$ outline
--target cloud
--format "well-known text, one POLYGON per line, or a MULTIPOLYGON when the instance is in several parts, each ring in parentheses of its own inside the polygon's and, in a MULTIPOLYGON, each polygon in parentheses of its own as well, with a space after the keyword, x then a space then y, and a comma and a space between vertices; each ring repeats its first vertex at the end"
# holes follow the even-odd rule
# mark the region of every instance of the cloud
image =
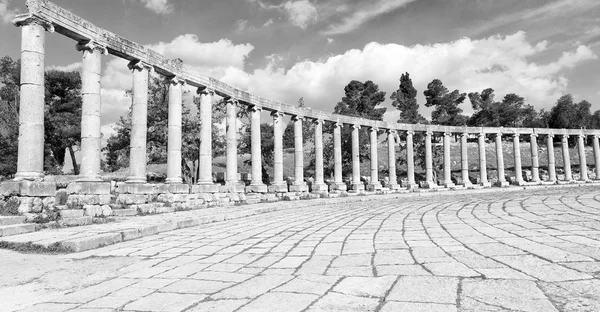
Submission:
POLYGON ((272 25, 274 22, 272 18, 271 18, 265 22, 262 26, 261 28, 266 28, 272 25))
POLYGON ((170 4, 168 4, 168 0, 141 0, 141 3, 145 4, 145 7, 150 10, 158 14, 168 14, 173 12, 173 6, 170 4))
POLYGON ((355 7, 351 9, 347 7, 343 7, 337 10, 344 12, 348 11, 352 13, 348 14, 343 14, 346 15, 340 22, 332 24, 322 33, 326 35, 333 35, 347 33, 356 29, 364 23, 378 16, 395 10, 416 0, 380 0, 373 2, 369 1, 364 3, 360 6, 355 7))
POLYGON ((54 70, 70 72, 71 71, 77 71, 81 69, 82 63, 80 62, 77 62, 63 66, 50 66, 46 67, 46 70, 54 70))
POLYGON ((11 23, 14 18, 17 13, 18 15, 18 10, 16 9, 9 9, 8 7, 10 3, 10 0, 0 0, 0 19, 1 17, 3 23, 11 23))
POLYGON ((334 39, 332 38, 327 38, 327 42, 329 43, 333 43, 334 41, 334 39))
POLYGON ((247 20, 239 19, 241 20, 237 20, 235 24, 236 26, 236 31, 241 32, 247 28, 247 24, 248 22, 247 20))
MULTIPOLYGON (((569 81, 563 75, 564 71, 572 68, 588 60, 595 59, 596 55, 587 47, 581 46, 572 52, 567 52, 557 59, 547 64, 537 64, 527 60, 533 56, 544 52, 547 48, 547 42, 530 43, 523 31, 507 36, 494 36, 479 40, 465 38, 451 42, 426 45, 405 46, 396 44, 369 43, 362 50, 354 49, 317 61, 300 61, 287 70, 279 66, 276 57, 264 68, 260 68, 248 73, 238 68, 229 68, 222 77, 217 77, 230 84, 247 90, 257 95, 287 103, 295 103, 297 98, 304 97, 307 106, 330 112, 343 95, 343 87, 353 79, 364 81, 373 79, 388 96, 398 88, 400 75, 405 72, 409 72, 419 93, 419 103, 424 103, 423 91, 428 83, 434 79, 441 79, 449 89, 458 89, 462 92, 480 91, 489 87, 493 88, 499 96, 509 93, 518 93, 538 109, 550 107, 566 90, 569 81)), ((466 103, 463 107, 467 113, 471 110, 466 103)))
POLYGON ((285 2, 282 6, 288 16, 291 23, 305 30, 310 24, 316 23, 318 14, 317 8, 309 1, 307 0, 299 0, 297 1, 291 1, 285 2))

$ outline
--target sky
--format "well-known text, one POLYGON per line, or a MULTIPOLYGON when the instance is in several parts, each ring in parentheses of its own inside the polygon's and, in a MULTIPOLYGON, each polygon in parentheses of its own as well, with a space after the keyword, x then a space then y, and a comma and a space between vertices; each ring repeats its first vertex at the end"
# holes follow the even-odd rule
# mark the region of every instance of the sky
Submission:
MULTIPOLYGON (((147 45, 169 58, 182 58, 186 66, 257 95, 295 105, 302 96, 306 106, 330 112, 342 98, 344 86, 352 80, 371 80, 386 92, 388 111, 383 119, 395 122, 399 112, 390 105, 389 97, 398 87, 400 75, 408 71, 418 92, 422 115, 430 118, 430 110, 425 109, 423 91, 432 79, 440 79, 448 89, 464 92, 478 92, 493 87, 498 101, 507 93, 517 93, 537 109, 550 109, 561 95, 572 94, 576 101, 587 100, 592 103, 592 111, 600 109, 600 0, 351 0, 129 0, 55 0, 54 2, 98 26, 141 44, 147 45)), ((102 123, 105 136, 111 132, 112 125, 128 110, 131 100, 124 95, 131 86, 132 78, 124 60, 108 56, 103 58, 102 95, 102 123)), ((25 0, 0 0, 0 56, 8 55, 15 59, 19 58, 20 30, 10 23, 15 14, 26 12, 25 0)), ((80 70, 81 53, 75 50, 75 42, 59 34, 47 34, 46 39, 46 68, 80 70)), ((461 106, 468 115, 472 111, 468 101, 461 106)))

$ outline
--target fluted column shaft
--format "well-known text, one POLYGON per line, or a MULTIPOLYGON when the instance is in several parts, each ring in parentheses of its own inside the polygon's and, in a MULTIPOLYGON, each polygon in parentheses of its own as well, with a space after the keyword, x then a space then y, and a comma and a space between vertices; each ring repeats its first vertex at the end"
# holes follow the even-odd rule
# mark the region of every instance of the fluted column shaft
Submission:
POLYGON ((378 172, 378 150, 377 152, 378 144, 378 129, 374 127, 369 128, 370 140, 370 176, 371 180, 369 184, 370 190, 375 189, 381 189, 381 185, 379 181, 378 172))
POLYGON ((101 181, 100 176, 101 144, 101 87, 100 83, 101 69, 101 54, 105 52, 107 48, 97 45, 91 41, 82 41, 75 46, 78 51, 83 51, 81 76, 82 108, 81 135, 81 169, 79 175, 78 181, 101 181))
POLYGON ((295 180, 294 185, 304 185, 304 162, 303 139, 302 128, 303 118, 299 116, 294 116, 291 121, 294 122, 294 152, 295 180))
POLYGON ((539 173, 539 157, 538 155, 537 134, 531 134, 530 137, 531 158, 532 162, 532 182, 537 183, 541 182, 540 178, 539 173))
POLYGON ((250 109, 251 111, 251 158, 252 174, 251 185, 263 185, 262 178, 262 168, 261 143, 261 130, 260 123, 261 121, 260 116, 262 108, 254 106, 250 109))
POLYGON ((564 167, 563 168, 565 175, 565 181, 572 181, 573 179, 572 175, 570 157, 568 143, 568 135, 562 135, 561 137, 561 141, 563 157, 563 163, 564 167))
POLYGON ((238 103, 236 100, 229 99, 226 103, 226 183, 230 184, 234 184, 238 183, 238 162, 237 139, 238 132, 236 107, 238 103))
POLYGON ((334 183, 339 186, 339 185, 343 185, 342 172, 342 163, 341 140, 341 129, 343 124, 339 123, 335 123, 333 131, 334 151, 334 183))
POLYGON ((549 182, 557 182, 556 173, 555 161, 554 146, 554 140, 553 142, 554 135, 550 133, 547 137, 547 146, 548 162, 548 166, 549 182))
POLYGON ((416 187, 415 177, 414 170, 415 166, 414 165, 414 139, 413 141, 414 131, 407 131, 406 141, 406 145, 407 175, 408 188, 412 188, 416 187))
POLYGON ((397 182, 396 165, 395 138, 396 132, 393 130, 387 130, 388 152, 388 168, 389 188, 393 189, 393 188, 399 184, 397 182))
POLYGON ((434 187, 433 177, 432 148, 432 141, 431 143, 433 133, 429 131, 426 132, 425 141, 425 150, 426 172, 426 183, 425 183, 428 188, 434 187))
POLYGON ((135 183, 145 183, 147 180, 146 176, 147 128, 148 85, 148 81, 150 66, 140 61, 133 61, 129 63, 129 67, 133 72, 133 92, 131 136, 130 151, 130 174, 126 182, 135 183))
POLYGON ((468 154, 468 134, 466 133, 462 133, 461 136, 461 169, 463 184, 464 186, 468 186, 472 185, 469 176, 468 154))
POLYGON ((520 138, 519 134, 514 134, 513 137, 514 162, 515 178, 515 182, 518 186, 519 185, 523 184, 524 182, 522 174, 521 155, 520 150, 520 138))
POLYGON ((450 187, 455 185, 452 181, 451 170, 451 158, 450 141, 451 133, 446 132, 443 137, 443 141, 444 161, 444 186, 446 187, 450 187))
POLYGON ((498 180, 501 186, 506 183, 504 168, 503 150, 502 143, 502 134, 497 132, 495 142, 496 146, 497 166, 498 180))
POLYGON ((596 176, 595 178, 596 180, 600 180, 600 147, 599 136, 597 135, 593 135, 593 147, 595 163, 596 176))
POLYGON ((17 171, 14 180, 29 179, 37 179, 43 177, 44 155, 44 107, 45 91, 44 84, 45 34, 46 30, 53 31, 52 25, 30 15, 20 15, 12 22, 16 26, 21 27, 21 56, 20 89, 19 128, 17 171))
POLYGON ((479 161, 480 184, 483 186, 488 186, 489 183, 487 175, 487 164, 486 160, 485 139, 485 133, 480 133, 478 136, 479 161))
POLYGON ((181 170, 182 148, 182 86, 185 82, 184 80, 178 77, 173 77, 170 82, 169 92, 168 113, 168 126, 167 159, 167 174, 166 183, 177 184, 182 182, 181 170))
POLYGON ((315 129, 314 127, 315 149, 315 181, 314 181, 316 185, 324 185, 324 174, 323 170, 324 166, 323 161, 324 163, 323 154, 323 143, 322 139, 323 134, 322 130, 323 124, 323 120, 319 119, 314 121, 315 129))
POLYGON ((580 164, 580 180, 583 181, 587 181, 589 180, 588 176, 588 172, 586 155, 585 150, 584 135, 579 135, 578 138, 578 148, 580 164))
POLYGON ((212 99, 214 95, 214 90, 207 88, 199 92, 201 93, 200 110, 200 116, 201 122, 199 156, 199 175, 197 184, 213 184, 212 171, 212 99))
POLYGON ((274 112, 270 115, 273 117, 274 137, 274 179, 273 184, 276 185, 285 184, 283 177, 283 144, 282 140, 283 134, 283 113, 279 112, 274 112))
POLYGON ((358 190, 364 189, 364 185, 360 182, 360 166, 359 143, 359 135, 360 125, 353 125, 352 128, 352 181, 353 189, 358 190))

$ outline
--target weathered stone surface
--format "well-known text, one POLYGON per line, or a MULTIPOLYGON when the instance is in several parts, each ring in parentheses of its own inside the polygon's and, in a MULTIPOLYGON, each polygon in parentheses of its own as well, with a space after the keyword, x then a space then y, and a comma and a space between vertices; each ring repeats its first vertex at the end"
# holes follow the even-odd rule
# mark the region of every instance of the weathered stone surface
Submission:
MULTIPOLYGON (((83 217, 84 215, 84 210, 82 209, 65 209, 67 210, 62 210, 60 211, 60 215, 62 219, 73 218, 83 217)), ((87 205, 84 207, 93 207, 95 206, 87 205)))
POLYGON ((0 237, 4 237, 14 235, 33 232, 36 228, 35 224, 14 224, 10 225, 0 225, 0 237))
POLYGON ((168 187, 168 191, 169 193, 178 194, 188 194, 190 189, 188 184, 169 184, 168 187))
POLYGON ((20 193, 20 184, 19 182, 11 181, 4 181, 0 183, 0 196, 4 196, 19 195, 20 193))
POLYGON ((35 213, 39 213, 42 212, 43 206, 43 201, 42 199, 38 197, 34 197, 33 200, 30 213, 31 212, 35 213))
POLYGON ((20 190, 20 194, 23 196, 35 196, 42 197, 51 196, 55 196, 56 190, 56 183, 50 182, 45 182, 25 181, 21 181, 20 190))
POLYGON ((111 194, 111 182, 73 182, 68 185, 66 190, 68 194, 96 194, 94 195, 111 194))
MULTIPOLYGON (((62 226, 80 226, 92 224, 93 220, 92 217, 88 216, 80 216, 82 217, 65 218, 61 218, 63 219, 59 220, 59 224, 62 226)), ((91 247, 94 248, 96 247, 91 247)), ((77 251, 79 250, 74 250, 77 251)))
POLYGON ((128 205, 137 204, 144 204, 146 203, 148 198, 146 195, 136 194, 119 194, 116 199, 116 203, 119 204, 124 204, 128 205))
POLYGON ((34 199, 33 197, 20 197, 19 200, 19 205, 18 212, 21 213, 28 213, 32 212, 32 208, 34 199))
POLYGON ((133 216, 137 215, 138 213, 137 209, 133 208, 129 208, 125 209, 113 209, 112 211, 112 215, 120 217, 133 216))

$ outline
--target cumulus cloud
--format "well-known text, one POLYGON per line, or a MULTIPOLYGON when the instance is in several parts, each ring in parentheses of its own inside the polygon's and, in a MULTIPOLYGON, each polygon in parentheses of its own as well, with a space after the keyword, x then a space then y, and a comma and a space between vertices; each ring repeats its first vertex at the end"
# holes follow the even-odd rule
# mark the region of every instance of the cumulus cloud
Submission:
POLYGON ((289 1, 283 4, 282 7, 288 15, 291 23, 305 30, 310 24, 316 23, 318 14, 317 8, 309 1, 307 0, 299 0, 297 1, 289 1))
POLYGON ((63 66, 50 66, 46 67, 46 70, 54 70, 70 72, 71 71, 76 71, 81 69, 82 63, 80 62, 77 62, 63 66))
POLYGON ((167 2, 169 1, 167 0, 141 0, 141 1, 145 6, 148 9, 158 14, 168 14, 172 12, 173 10, 173 6, 167 2))
POLYGON ((9 9, 10 0, 0 0, 0 19, 1 17, 3 23, 10 23, 14 18, 17 13, 18 15, 18 10, 16 9, 9 9))
MULTIPOLYGON (((353 8, 350 14, 343 18, 340 22, 332 24, 323 33, 327 35, 333 35, 351 32, 364 23, 378 16, 395 10, 415 0, 380 0, 373 2, 369 1, 360 6, 353 8)), ((349 11, 348 7, 343 7, 342 11, 349 11)))

